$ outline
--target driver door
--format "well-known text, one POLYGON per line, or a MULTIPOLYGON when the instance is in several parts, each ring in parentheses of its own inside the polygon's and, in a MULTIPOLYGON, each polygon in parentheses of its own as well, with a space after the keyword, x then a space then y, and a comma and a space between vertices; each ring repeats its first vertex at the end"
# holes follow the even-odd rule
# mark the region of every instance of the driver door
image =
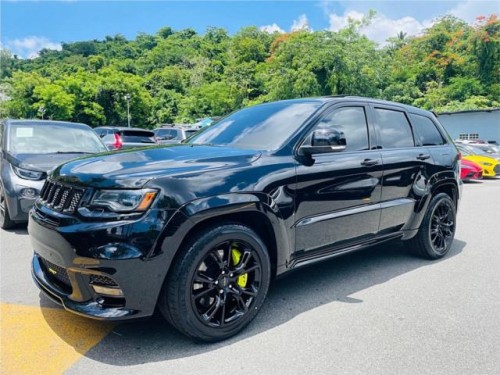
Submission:
MULTIPOLYGON (((381 181, 383 169, 380 151, 372 148, 373 143, 367 116, 368 112, 365 105, 358 103, 336 107, 320 116, 305 142, 313 142, 315 136, 326 132, 325 129, 330 129, 330 134, 341 134, 346 138, 344 150, 310 155, 311 163, 300 163, 297 168, 295 236, 295 256, 320 250, 341 247, 374 237, 378 231, 380 216, 381 181)), ((339 149, 334 146, 332 150, 339 149)))

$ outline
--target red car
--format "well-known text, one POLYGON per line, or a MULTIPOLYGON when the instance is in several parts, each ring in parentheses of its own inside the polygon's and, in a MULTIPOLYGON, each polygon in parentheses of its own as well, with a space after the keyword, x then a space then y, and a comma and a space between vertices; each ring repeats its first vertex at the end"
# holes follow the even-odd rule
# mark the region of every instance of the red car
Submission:
POLYGON ((482 179, 483 175, 483 171, 482 167, 478 164, 474 162, 468 160, 462 159, 461 162, 461 179, 464 181, 474 180, 478 179, 482 179))

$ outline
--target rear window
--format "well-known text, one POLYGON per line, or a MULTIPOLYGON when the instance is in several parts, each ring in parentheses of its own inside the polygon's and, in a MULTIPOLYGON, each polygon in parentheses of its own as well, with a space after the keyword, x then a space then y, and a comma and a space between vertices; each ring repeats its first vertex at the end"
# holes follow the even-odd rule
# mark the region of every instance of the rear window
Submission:
POLYGON ((159 137, 161 137, 167 139, 182 139, 181 133, 182 132, 177 129, 158 129, 156 132, 156 136, 159 137))
POLYGON ((428 118, 424 116, 413 114, 409 114, 415 130, 417 139, 420 141, 420 145, 425 146, 442 145, 445 143, 443 138, 441 134, 434 123, 428 118))
POLYGON ((138 143, 155 143, 154 138, 154 133, 149 131, 131 130, 123 130, 119 132, 123 142, 138 143))

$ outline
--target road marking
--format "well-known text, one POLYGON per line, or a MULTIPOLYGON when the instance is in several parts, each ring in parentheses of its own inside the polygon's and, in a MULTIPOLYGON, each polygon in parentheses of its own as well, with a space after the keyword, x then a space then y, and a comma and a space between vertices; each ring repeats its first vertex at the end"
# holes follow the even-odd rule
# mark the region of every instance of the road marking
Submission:
POLYGON ((85 318, 68 312, 62 309, 26 306, 2 303, 0 313, 0 374, 12 375, 37 374, 61 374, 93 347, 101 341, 113 328, 114 324, 85 318))

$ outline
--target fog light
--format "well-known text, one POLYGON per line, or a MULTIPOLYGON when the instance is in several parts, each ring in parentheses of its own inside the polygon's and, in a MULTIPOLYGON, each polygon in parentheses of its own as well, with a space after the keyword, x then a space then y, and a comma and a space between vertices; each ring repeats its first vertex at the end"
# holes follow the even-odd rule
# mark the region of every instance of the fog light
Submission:
POLYGON ((92 284, 91 285, 91 286, 96 293, 103 295, 111 296, 116 297, 124 297, 123 293, 121 289, 117 287, 111 287, 92 284))
POLYGON ((20 196, 23 198, 31 199, 35 199, 38 195, 38 191, 36 189, 32 188, 22 188, 20 192, 20 196))

